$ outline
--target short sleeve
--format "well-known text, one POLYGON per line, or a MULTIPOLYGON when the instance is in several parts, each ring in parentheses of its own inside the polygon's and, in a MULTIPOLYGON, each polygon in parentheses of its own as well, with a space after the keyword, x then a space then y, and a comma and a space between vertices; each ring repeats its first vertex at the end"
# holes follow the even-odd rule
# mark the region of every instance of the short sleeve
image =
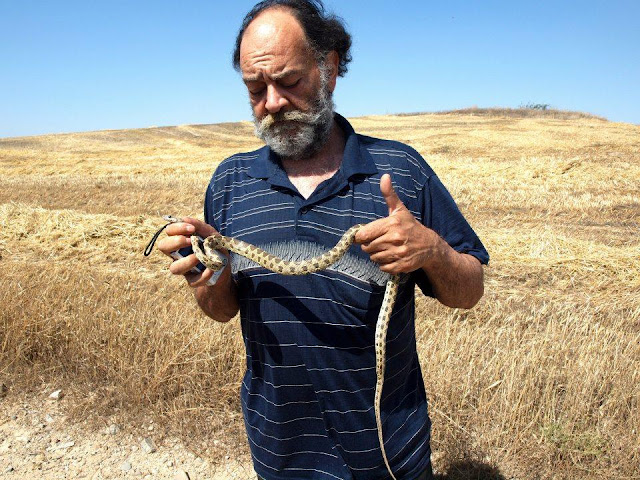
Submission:
POLYGON ((216 231, 220 231, 217 219, 220 220, 220 200, 217 201, 218 205, 216 205, 216 200, 214 197, 214 193, 216 190, 215 180, 217 175, 214 173, 208 186, 205 193, 204 206, 204 218, 205 222, 213 227, 216 231))
MULTIPOLYGON (((431 175, 421 192, 421 211, 424 225, 436 232, 457 252, 471 255, 477 258, 481 264, 487 265, 489 261, 489 255, 479 238, 460 211, 451 195, 436 175, 431 175)), ((425 295, 434 296, 432 287, 425 273, 420 269, 413 273, 414 279, 425 295)))

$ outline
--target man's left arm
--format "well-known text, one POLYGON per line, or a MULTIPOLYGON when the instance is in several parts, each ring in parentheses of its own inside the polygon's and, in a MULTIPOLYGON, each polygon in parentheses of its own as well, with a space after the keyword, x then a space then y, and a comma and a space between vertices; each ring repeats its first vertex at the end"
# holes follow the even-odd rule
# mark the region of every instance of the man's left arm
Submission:
POLYGON ((371 260, 379 264, 382 270, 391 274, 408 273, 420 269, 424 271, 432 285, 435 297, 442 303, 450 307, 465 308, 472 308, 483 295, 483 271, 480 261, 471 255, 457 252, 433 230, 423 225, 415 218, 398 197, 393 188, 390 175, 386 174, 381 177, 380 188, 389 209, 389 216, 369 223, 357 233, 356 242, 361 244, 364 251, 370 255, 371 260))

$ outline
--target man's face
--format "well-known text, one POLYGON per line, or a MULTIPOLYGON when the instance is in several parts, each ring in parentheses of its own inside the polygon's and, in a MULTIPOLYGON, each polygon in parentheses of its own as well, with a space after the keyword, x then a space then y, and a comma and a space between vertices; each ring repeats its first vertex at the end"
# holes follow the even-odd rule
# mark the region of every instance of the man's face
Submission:
POLYGON ((329 136, 333 122, 334 105, 332 99, 332 94, 328 87, 327 74, 322 74, 320 81, 319 89, 316 96, 312 101, 308 111, 296 110, 283 111, 273 114, 268 113, 261 118, 257 117, 254 110, 255 134, 264 141, 271 149, 284 158, 308 158, 319 151, 326 142, 329 136))
POLYGON ((329 135, 333 121, 333 103, 331 97, 336 82, 331 67, 320 67, 309 49, 302 28, 291 14, 281 9, 272 9, 263 13, 250 24, 243 37, 240 52, 240 63, 244 82, 248 90, 256 126, 256 134, 266 142, 276 153, 287 158, 303 158, 311 156, 323 146, 329 135))

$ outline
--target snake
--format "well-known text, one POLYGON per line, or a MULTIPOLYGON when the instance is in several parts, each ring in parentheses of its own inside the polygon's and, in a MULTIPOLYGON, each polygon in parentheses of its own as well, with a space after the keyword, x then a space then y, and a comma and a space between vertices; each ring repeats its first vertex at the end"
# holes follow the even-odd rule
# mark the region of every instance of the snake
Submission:
MULTIPOLYGON (((192 247, 197 258, 208 268, 214 271, 218 271, 225 267, 225 263, 216 250, 226 249, 253 261, 268 270, 283 275, 306 275, 326 269, 340 259, 354 242, 356 234, 365 225, 359 224, 353 226, 346 231, 334 247, 322 254, 307 260, 299 261, 288 261, 277 257, 254 245, 231 237, 227 237, 217 233, 208 237, 204 240, 196 235, 191 236, 192 247)), ((392 479, 396 480, 388 461, 384 445, 381 416, 381 401, 384 382, 386 354, 386 341, 387 331, 398 289, 400 279, 400 275, 391 275, 386 284, 385 291, 375 330, 376 381, 374 397, 374 411, 380 448, 385 465, 392 479)))

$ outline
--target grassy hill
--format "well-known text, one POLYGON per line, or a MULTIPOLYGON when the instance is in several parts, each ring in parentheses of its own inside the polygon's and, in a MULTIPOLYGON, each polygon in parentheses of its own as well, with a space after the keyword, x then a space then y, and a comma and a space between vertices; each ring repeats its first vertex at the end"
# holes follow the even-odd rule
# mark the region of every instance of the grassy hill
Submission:
MULTIPOLYGON (((486 294, 473 311, 451 310, 423 297, 418 304, 418 346, 432 414, 434 466, 449 478, 636 478, 640 466, 640 127, 584 115, 541 112, 532 116, 508 110, 472 111, 366 117, 351 119, 358 132, 403 141, 417 149, 442 179, 493 257, 486 271, 486 294)), ((144 259, 141 251, 166 214, 201 216, 203 192, 217 163, 230 154, 260 147, 250 123, 168 127, 0 139, 0 285, 0 370, 12 396, 45 382, 69 384, 69 397, 78 415, 148 412, 195 442, 209 459, 225 463, 225 455, 247 456, 238 394, 245 359, 237 321, 218 326, 200 314, 183 282, 166 271, 167 260, 158 253, 144 259)))

